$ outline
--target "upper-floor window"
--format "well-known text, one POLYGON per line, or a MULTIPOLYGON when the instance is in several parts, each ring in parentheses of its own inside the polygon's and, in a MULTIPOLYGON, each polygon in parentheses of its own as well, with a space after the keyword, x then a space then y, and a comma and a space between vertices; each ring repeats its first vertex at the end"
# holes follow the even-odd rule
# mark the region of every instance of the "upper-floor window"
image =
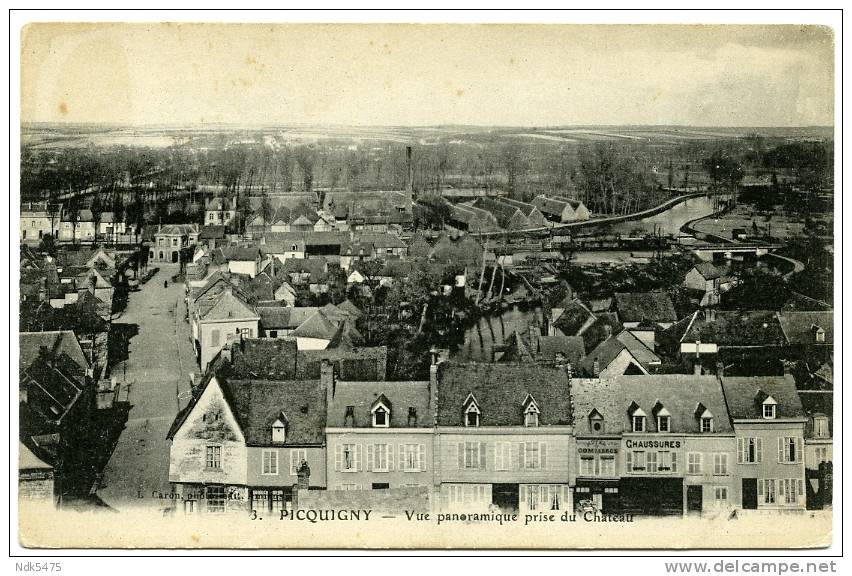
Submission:
POLYGON ((802 453, 802 439, 794 437, 778 437, 778 463, 797 463, 801 461, 802 453))
POLYGON ((221 446, 206 446, 206 467, 212 469, 221 469, 222 467, 221 446))
POLYGON ((700 423, 700 431, 703 433, 709 433, 713 432, 713 416, 702 416, 700 423))
POLYGON ((278 450, 262 450, 262 475, 278 475, 278 450))
POLYGON ((486 467, 486 451, 484 442, 468 442, 459 443, 458 447, 459 453, 459 459, 458 461, 460 469, 477 469, 484 470, 486 467))
POLYGON ((466 427, 478 427, 480 424, 480 420, 481 412, 477 402, 473 394, 469 394, 463 406, 464 423, 466 427))
POLYGON ((644 413, 640 415, 635 413, 632 417, 632 432, 645 432, 645 423, 646 417, 644 413))
POLYGON ((382 393, 376 401, 371 409, 372 415, 372 426, 384 428, 389 427, 390 413, 390 403, 382 393))
POLYGON ((658 432, 671 432, 671 415, 658 415, 657 420, 657 426, 658 432))
POLYGON ((813 417, 813 432, 814 436, 821 438, 829 437, 828 417, 820 415, 813 417))
POLYGON ((528 427, 537 427, 539 424, 539 419, 540 411, 535 400, 532 395, 528 395, 524 402, 524 425, 528 427))
POLYGON ((276 420, 272 425, 272 443, 284 443, 286 440, 286 420, 282 412, 276 420))
POLYGON ((589 415, 589 427, 590 431, 597 434, 601 434, 605 432, 604 420, 603 416, 594 408, 589 415))
POLYGON ((762 415, 764 419, 776 419, 776 411, 777 403, 772 396, 767 396, 762 403, 762 415))
POLYGON ((293 476, 297 475, 299 469, 302 465, 302 463, 307 461, 307 453, 306 449, 294 449, 290 451, 290 475, 293 476))
POLYGON ((521 442, 519 450, 519 458, 521 466, 526 469, 542 469, 547 467, 547 443, 543 442, 532 442, 521 442))
POLYGON ((762 462, 762 438, 756 437, 737 438, 738 450, 738 463, 745 463, 750 464, 762 462))

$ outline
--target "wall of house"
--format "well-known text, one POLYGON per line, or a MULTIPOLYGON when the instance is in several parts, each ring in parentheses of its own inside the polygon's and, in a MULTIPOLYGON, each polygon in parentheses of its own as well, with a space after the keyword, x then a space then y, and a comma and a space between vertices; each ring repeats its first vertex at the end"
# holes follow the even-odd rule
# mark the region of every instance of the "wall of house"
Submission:
POLYGON ((47 234, 52 234, 56 235, 56 229, 59 224, 58 217, 54 222, 54 226, 51 228, 51 221, 49 217, 37 215, 29 215, 22 213, 19 221, 20 231, 20 239, 26 243, 38 244, 41 238, 47 234))
POLYGON ((70 221, 62 221, 58 228, 58 236, 60 241, 87 241, 94 240, 95 236, 95 228, 93 222, 76 222, 76 230, 70 221))
POLYGON ((225 344, 229 334, 235 334, 244 329, 249 329, 249 337, 256 337, 258 334, 258 319, 235 319, 233 320, 200 321, 198 324, 200 339, 199 337, 200 349, 200 363, 202 370, 206 369, 207 364, 212 360, 225 344), (219 335, 218 344, 213 344, 213 334, 214 330, 219 330, 219 335))
POLYGON ((590 214, 586 206, 581 203, 574 211, 572 220, 587 220, 590 218, 590 214))
MULTIPOLYGON (((773 479, 798 479, 802 482, 802 492, 799 496, 796 504, 789 505, 780 503, 778 496, 775 504, 766 504, 758 494, 758 509, 771 508, 805 508, 804 483, 805 478, 804 431, 804 422, 794 422, 779 420, 765 420, 750 422, 741 421, 735 423, 736 438, 746 438, 753 437, 762 439, 762 458, 760 462, 752 464, 748 463, 740 463, 736 465, 737 484, 741 485, 742 478, 773 479), (783 437, 795 437, 802 447, 800 454, 797 446, 797 463, 779 463, 778 452, 778 439, 783 437)), ((780 491, 776 486, 776 496, 780 495, 780 491)), ((735 453, 735 463, 737 457, 735 453)))
POLYGON ((635 358, 630 353, 627 349, 623 349, 606 367, 602 366, 601 367, 600 377, 605 377, 619 375, 623 375, 630 364, 633 363, 644 372, 648 373, 635 358))
POLYGON ((246 465, 247 459, 247 451, 241 431, 214 378, 207 386, 190 414, 173 439, 170 450, 169 481, 173 483, 190 484, 220 484, 245 486, 247 477, 246 465), (207 468, 207 446, 217 446, 221 448, 221 466, 217 468, 207 468))
POLYGON ((297 450, 303 450, 311 472, 309 482, 310 487, 326 488, 326 452, 324 447, 309 447, 303 448, 282 446, 258 447, 251 446, 247 448, 248 453, 247 468, 247 485, 255 487, 290 487, 298 481, 295 473, 291 473, 292 454, 297 450), (263 453, 268 450, 274 450, 278 455, 278 474, 263 474, 263 453))
POLYGON ((692 435, 684 437, 684 459, 681 473, 684 477, 684 499, 686 499, 687 486, 694 485, 702 485, 703 511, 711 511, 716 508, 739 508, 742 503, 741 481, 737 479, 736 471, 737 467, 736 438, 732 435, 692 435), (688 462, 688 453, 700 453, 702 462, 701 473, 689 473, 688 462), (727 454, 727 474, 716 474, 714 458, 714 454, 727 454), (715 487, 727 487, 727 503, 716 503, 715 498, 715 487))
POLYGON ((433 429, 402 429, 398 428, 378 429, 369 428, 357 429, 326 429, 327 447, 326 457, 327 461, 328 488, 334 490, 343 490, 345 485, 359 489, 371 489, 373 483, 387 483, 392 488, 415 486, 431 487, 434 481, 433 446, 433 429), (422 454, 419 468, 412 471, 405 470, 400 461, 400 445, 417 445, 422 454), (389 452, 387 471, 375 471, 373 465, 368 463, 368 456, 375 451, 367 446, 386 443, 389 452), (341 452, 344 444, 353 444, 360 447, 360 461, 356 458, 355 464, 360 465, 352 471, 345 471, 341 452))
POLYGON ((816 439, 810 440, 806 439, 805 444, 805 465, 807 469, 813 470, 817 470, 821 462, 833 462, 833 442, 829 439, 816 439), (816 454, 821 450, 825 450, 825 458, 824 460, 816 454))
POLYGON ((325 339, 313 338, 297 337, 297 346, 299 350, 323 350, 327 348, 330 340, 325 339))
POLYGON ((479 428, 439 428, 436 443, 438 463, 436 474, 439 482, 486 483, 569 483, 573 467, 574 440, 571 427, 545 427, 535 428, 513 427, 483 427, 479 428), (521 442, 546 443, 546 461, 543 467, 535 469, 522 468, 519 464, 521 442), (485 468, 460 468, 459 449, 466 442, 483 442, 485 449, 485 468), (495 446, 499 442, 509 443, 510 458, 505 470, 496 470, 495 446))
POLYGON ((256 261, 250 261, 232 260, 228 262, 228 268, 229 272, 234 273, 247 275, 254 278, 257 273, 259 263, 256 261))
POLYGON ((30 472, 22 471, 19 476, 19 499, 44 502, 52 502, 54 499, 54 475, 52 471, 38 471, 30 472))

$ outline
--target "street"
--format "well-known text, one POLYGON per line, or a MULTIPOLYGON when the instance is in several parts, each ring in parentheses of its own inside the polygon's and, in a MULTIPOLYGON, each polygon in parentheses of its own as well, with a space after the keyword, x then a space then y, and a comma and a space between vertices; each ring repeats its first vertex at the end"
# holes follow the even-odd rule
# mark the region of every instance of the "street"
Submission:
POLYGON ((160 271, 137 292, 131 293, 126 311, 115 324, 136 325, 137 332, 129 341, 129 359, 112 367, 112 374, 129 385, 129 418, 103 474, 97 494, 108 505, 117 509, 139 507, 165 507, 169 502, 152 498, 152 492, 170 493, 168 480, 169 450, 166 434, 177 412, 187 403, 190 396, 189 373, 197 370, 185 316, 184 285, 169 281, 178 270, 176 265, 160 264, 160 271), (165 280, 169 280, 168 289, 163 286, 165 280))

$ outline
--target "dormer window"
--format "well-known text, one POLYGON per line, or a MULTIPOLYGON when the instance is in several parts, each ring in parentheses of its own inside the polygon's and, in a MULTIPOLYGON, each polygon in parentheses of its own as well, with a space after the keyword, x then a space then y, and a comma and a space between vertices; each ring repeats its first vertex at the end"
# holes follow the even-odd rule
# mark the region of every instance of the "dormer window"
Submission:
POLYGON ((640 408, 636 402, 632 402, 629 411, 631 418, 631 428, 632 432, 644 432, 646 429, 646 413, 640 408))
POLYGON ((385 428, 389 427, 390 414, 391 410, 391 405, 388 399, 382 393, 376 400, 371 408, 372 420, 372 427, 385 428))
POLYGON ((524 425, 527 427, 537 427, 539 424, 539 419, 540 411, 535 400, 529 393, 523 403, 524 411, 524 425))
POLYGON ((288 420, 282 411, 271 425, 272 437, 272 443, 282 443, 286 442, 286 437, 288 422, 288 420))
POLYGON ((597 434, 601 434, 605 432, 604 420, 603 416, 594 408, 589 415, 589 427, 590 431, 597 434))
POLYGON ((714 423, 712 414, 708 410, 701 416, 700 421, 700 429, 701 433, 712 433, 714 430, 714 423))
POLYGON ((463 405, 463 412, 464 422, 466 427, 478 427, 480 424, 480 420, 481 412, 477 402, 473 394, 469 394, 463 405))
POLYGON ((815 415, 813 418, 813 435, 818 438, 826 438, 830 436, 829 431, 829 426, 828 417, 824 415, 815 415))
POLYGON ((770 395, 762 402, 762 413, 763 419, 776 419, 776 412, 777 402, 770 395))
POLYGON ((657 432, 666 433, 671 431, 671 413, 664 407, 660 401, 657 401, 654 407, 653 412, 656 418, 657 432))

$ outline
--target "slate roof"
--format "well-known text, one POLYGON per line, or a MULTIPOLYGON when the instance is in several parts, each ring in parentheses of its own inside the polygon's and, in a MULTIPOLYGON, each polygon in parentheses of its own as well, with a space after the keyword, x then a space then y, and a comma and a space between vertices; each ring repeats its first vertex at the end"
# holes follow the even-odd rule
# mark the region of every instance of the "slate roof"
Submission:
POLYGON ((762 419, 762 401, 758 401, 760 391, 776 399, 776 419, 793 418, 803 418, 805 413, 792 376, 785 376, 726 377, 722 377, 722 384, 730 415, 732 419, 762 419))
POLYGON ((38 357, 30 366, 19 373, 19 388, 26 391, 26 402, 22 403, 28 411, 39 416, 49 422, 60 422, 81 396, 85 386, 86 372, 85 365, 80 365, 63 352, 57 355, 51 354, 38 357))
POLYGON ((566 207, 571 209, 571 205, 566 201, 559 199, 551 198, 541 195, 539 195, 533 199, 532 204, 536 207, 544 214, 561 217, 566 207))
POLYGON ((574 336, 579 335, 580 330, 588 322, 597 318, 579 299, 574 299, 568 303, 563 302, 554 307, 558 308, 563 307, 563 313, 553 322, 553 326, 561 331, 565 336, 574 336))
POLYGON ((260 247, 265 254, 274 253, 281 254, 294 251, 292 247, 296 246, 295 252, 303 252, 305 248, 304 232, 266 232, 264 235, 264 244, 260 247))
POLYGON ((525 218, 520 209, 515 206, 510 205, 488 197, 477 198, 474 204, 475 207, 485 210, 492 214, 497 220, 500 227, 507 228, 511 226, 511 220, 518 212, 525 218))
POLYGON ((352 301, 348 299, 341 303, 337 305, 337 308, 348 315, 353 318, 360 318, 364 314, 352 301))
POLYGON ((819 344, 832 345, 834 324, 833 311, 822 312, 818 311, 781 311, 777 315, 782 329, 788 343, 793 344, 817 344, 815 340, 815 326, 825 331, 825 342, 819 344))
POLYGON ((229 261, 256 261, 260 256, 260 250, 258 246, 228 246, 222 248, 222 252, 225 258, 229 261))
POLYGON ((344 381, 384 381, 386 377, 387 353, 387 346, 378 347, 348 348, 337 348, 321 350, 298 350, 297 368, 301 378, 319 378, 322 359, 326 359, 332 362, 338 379, 344 381))
POLYGON ((703 261, 696 264, 694 267, 706 280, 710 280, 720 278, 722 274, 712 263, 703 261))
POLYGON ((290 335, 296 337, 332 340, 338 332, 338 325, 331 321, 322 310, 318 310, 294 330, 290 335))
POLYGON ((324 277, 327 271, 327 261, 323 258, 288 258, 281 268, 281 273, 291 274, 298 273, 309 273, 312 280, 316 281, 324 277))
POLYGON ((530 345, 526 342, 524 337, 517 331, 513 331, 507 338, 502 347, 504 351, 503 355, 499 359, 500 362, 533 362, 534 358, 530 350, 530 345))
POLYGON ((610 335, 620 333, 623 328, 615 313, 599 313, 590 327, 583 331, 582 336, 584 340, 586 350, 591 350, 595 348, 610 335))
POLYGON ((664 292, 647 292, 643 293, 618 293, 614 295, 616 309, 621 322, 635 322, 648 321, 659 323, 676 322, 678 319, 670 296, 664 292))
POLYGON ((258 316, 254 309, 237 293, 235 289, 231 288, 222 292, 212 305, 200 315, 200 319, 205 320, 222 320, 242 318, 257 318, 258 316))
POLYGON ((696 311, 685 329, 683 321, 671 327, 677 330, 672 333, 675 337, 683 330, 679 338, 679 342, 696 342, 715 343, 720 346, 753 346, 762 345, 766 346, 783 345, 787 342, 775 311, 696 311))
POLYGON ((266 330, 295 329, 318 311, 318 307, 298 307, 265 306, 256 308, 259 315, 261 326, 266 330))
POLYGON ((297 346, 294 339, 244 339, 239 342, 233 343, 230 348, 231 362, 223 368, 223 372, 227 377, 246 379, 290 380, 296 379, 297 346))
POLYGON ((228 379, 222 386, 228 388, 228 400, 240 425, 248 446, 264 446, 281 445, 272 443, 272 425, 282 412, 286 416, 287 422, 285 446, 292 445, 323 445, 325 439, 324 432, 326 421, 326 393, 318 380, 288 381, 243 380, 228 379))
POLYGON ((602 342, 583 359, 578 366, 580 371, 590 376, 594 376, 594 363, 597 359, 601 372, 625 349, 631 354, 640 365, 648 371, 653 364, 658 364, 662 361, 658 356, 628 331, 625 330, 602 342))
POLYGON ((357 382, 337 381, 333 399, 329 402, 327 421, 328 427, 341 427, 368 428, 372 427, 371 407, 382 394, 391 404, 389 428, 428 428, 434 426, 434 415, 430 402, 429 381, 416 381, 394 382, 385 381, 371 382, 357 382), (348 405, 354 407, 352 422, 347 421, 346 414, 348 405), (409 424, 409 408, 414 408, 416 412, 416 420, 409 424))
POLYGON ((442 426, 464 426, 463 404, 471 393, 476 398, 481 412, 480 426, 524 426, 522 404, 529 393, 534 397, 541 412, 539 420, 541 426, 571 424, 570 393, 569 381, 565 370, 535 364, 485 363, 460 364, 452 362, 446 362, 439 365, 438 399, 438 424, 442 426))
POLYGON ((589 417, 593 410, 597 411, 602 417, 604 422, 603 434, 618 434, 624 431, 624 420, 621 416, 622 406, 621 388, 618 382, 612 379, 594 379, 572 378, 570 392, 570 400, 572 408, 572 419, 576 435, 587 435, 592 433, 589 417))
POLYGON ((304 241, 306 246, 329 246, 342 245, 349 241, 349 234, 345 232, 331 231, 327 231, 325 232, 309 232, 304 234, 304 241))
POLYGON ((363 243, 368 243, 379 249, 394 248, 407 248, 407 244, 401 240, 398 236, 388 233, 362 233, 357 236, 357 240, 363 243))
POLYGON ((226 227, 223 225, 205 225, 200 229, 199 236, 199 240, 212 240, 210 239, 219 240, 225 238, 226 227))
POLYGON ((19 332, 19 370, 24 371, 38 359, 42 346, 56 355, 65 354, 74 362, 84 369, 88 366, 88 362, 73 331, 69 330, 38 332, 19 332))
POLYGON ((620 416, 624 430, 630 430, 631 426, 629 408, 634 401, 646 414, 646 432, 656 432, 657 426, 655 408, 658 402, 671 413, 671 433, 700 433, 700 421, 696 413, 699 403, 711 412, 714 418, 714 433, 733 434, 733 427, 729 417, 724 394, 716 376, 701 376, 677 374, 666 375, 656 375, 652 378, 645 376, 620 376, 613 378, 621 388, 621 397, 620 416))
POLYGON ((567 362, 575 367, 585 355, 584 341, 582 337, 572 336, 540 336, 537 341, 536 353, 538 358, 545 360, 552 361, 557 359, 557 355, 561 354, 567 362))

